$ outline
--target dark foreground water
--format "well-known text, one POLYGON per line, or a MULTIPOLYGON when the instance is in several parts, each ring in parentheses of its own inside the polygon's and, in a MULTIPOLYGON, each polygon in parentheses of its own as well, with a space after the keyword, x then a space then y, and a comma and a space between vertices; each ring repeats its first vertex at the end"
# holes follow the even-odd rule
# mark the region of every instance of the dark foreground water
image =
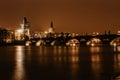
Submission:
POLYGON ((41 47, 31 46, 27 47, 23 46, 2 46, 4 47, 0 47, 0 80, 120 80, 120 47, 110 47, 106 46, 102 47, 75 47, 57 46, 53 46, 55 47, 49 46, 39 46, 41 47))

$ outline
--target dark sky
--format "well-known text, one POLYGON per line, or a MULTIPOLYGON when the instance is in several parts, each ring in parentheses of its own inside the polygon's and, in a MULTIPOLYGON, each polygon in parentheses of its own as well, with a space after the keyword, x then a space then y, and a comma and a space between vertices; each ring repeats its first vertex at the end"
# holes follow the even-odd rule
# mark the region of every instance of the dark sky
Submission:
POLYGON ((56 31, 59 32, 73 32, 80 33, 85 32, 92 33, 93 31, 97 32, 104 33, 105 30, 110 30, 115 33, 119 28, 120 30, 120 0, 1 0, 0 3, 0 26, 2 27, 6 27, 12 29, 17 29, 21 26, 19 25, 21 22, 23 17, 26 16, 28 19, 31 25, 31 29, 34 31, 43 31, 47 29, 49 27, 51 20, 54 22, 54 26, 56 31))

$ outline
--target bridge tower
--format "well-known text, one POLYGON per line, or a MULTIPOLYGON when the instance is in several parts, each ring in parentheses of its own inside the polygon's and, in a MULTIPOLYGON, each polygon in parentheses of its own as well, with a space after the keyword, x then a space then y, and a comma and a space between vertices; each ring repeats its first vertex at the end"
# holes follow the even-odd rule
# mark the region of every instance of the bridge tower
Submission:
POLYGON ((22 22, 21 24, 21 28, 23 31, 24 37, 26 40, 26 38, 30 39, 30 25, 26 17, 24 17, 22 22))

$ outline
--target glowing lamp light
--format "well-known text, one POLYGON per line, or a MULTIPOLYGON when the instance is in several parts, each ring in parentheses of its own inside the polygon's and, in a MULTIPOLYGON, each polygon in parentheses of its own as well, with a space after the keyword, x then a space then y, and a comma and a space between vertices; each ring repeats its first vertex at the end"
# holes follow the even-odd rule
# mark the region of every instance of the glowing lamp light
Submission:
POLYGON ((28 46, 31 44, 27 43, 24 45, 28 46))
POLYGON ((36 44, 36 46, 40 46, 41 42, 39 40, 36 44))
POLYGON ((91 46, 95 46, 94 42, 93 44, 92 42, 91 46))
POLYGON ((28 40, 25 44, 26 46, 30 46, 31 42, 29 41, 28 40))
POLYGON ((113 46, 117 46, 116 42, 115 44, 114 42, 113 46))
POLYGON ((43 33, 48 34, 48 32, 46 31, 43 33))
POLYGON ((73 42, 73 46, 76 46, 75 42, 74 44, 73 42))
POLYGON ((65 44, 68 46, 71 44, 69 42, 65 44))

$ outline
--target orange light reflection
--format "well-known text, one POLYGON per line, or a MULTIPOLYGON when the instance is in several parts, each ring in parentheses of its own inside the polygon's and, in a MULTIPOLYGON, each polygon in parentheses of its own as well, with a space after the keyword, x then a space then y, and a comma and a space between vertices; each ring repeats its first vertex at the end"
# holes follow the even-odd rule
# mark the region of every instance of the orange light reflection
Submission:
POLYGON ((15 59, 16 63, 15 61, 15 68, 13 78, 13 80, 24 80, 25 78, 25 72, 23 62, 24 64, 24 51, 22 46, 16 46, 15 49, 16 47, 16 52, 15 59))

